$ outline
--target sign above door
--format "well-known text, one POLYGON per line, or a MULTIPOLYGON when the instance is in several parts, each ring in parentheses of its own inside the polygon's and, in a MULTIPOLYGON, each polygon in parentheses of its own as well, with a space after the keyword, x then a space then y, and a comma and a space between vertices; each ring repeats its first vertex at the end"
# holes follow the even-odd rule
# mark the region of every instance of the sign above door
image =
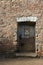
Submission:
POLYGON ((29 17, 18 17, 16 18, 17 22, 27 22, 25 21, 30 22, 28 21, 32 22, 36 22, 38 18, 37 17, 33 17, 31 16, 29 17))

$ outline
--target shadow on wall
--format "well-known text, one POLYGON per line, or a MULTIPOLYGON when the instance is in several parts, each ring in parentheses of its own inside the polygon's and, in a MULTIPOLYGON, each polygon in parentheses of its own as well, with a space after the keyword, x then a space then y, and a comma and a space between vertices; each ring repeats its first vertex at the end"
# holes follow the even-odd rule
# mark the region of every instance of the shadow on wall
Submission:
POLYGON ((1 38, 0 45, 0 53, 8 52, 12 52, 15 51, 15 47, 13 43, 13 38, 9 38, 3 37, 5 38, 1 38))

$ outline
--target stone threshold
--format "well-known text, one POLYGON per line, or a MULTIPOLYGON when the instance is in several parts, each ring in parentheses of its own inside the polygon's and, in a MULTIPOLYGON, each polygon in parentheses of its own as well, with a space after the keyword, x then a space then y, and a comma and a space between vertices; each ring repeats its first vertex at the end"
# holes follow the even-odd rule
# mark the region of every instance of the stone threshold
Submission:
POLYGON ((23 57, 27 56, 30 57, 36 57, 38 55, 36 53, 30 52, 28 53, 16 53, 16 56, 23 57))

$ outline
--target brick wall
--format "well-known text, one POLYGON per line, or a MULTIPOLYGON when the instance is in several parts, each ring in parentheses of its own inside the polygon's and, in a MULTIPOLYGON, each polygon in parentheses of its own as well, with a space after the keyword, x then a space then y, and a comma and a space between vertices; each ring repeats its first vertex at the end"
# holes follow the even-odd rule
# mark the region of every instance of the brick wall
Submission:
POLYGON ((6 43, 8 45, 10 45, 13 47, 13 46, 12 46, 13 44, 15 46, 17 43, 16 44, 17 36, 17 23, 16 19, 17 17, 30 16, 36 16, 38 19, 36 23, 36 36, 35 34, 36 38, 36 42, 35 40, 36 44, 38 44, 43 43, 43 0, 0 0, 0 41, 2 41, 5 37, 5 39, 10 41, 11 40, 12 40, 12 45, 10 44, 9 42, 7 43, 7 41, 5 42, 4 41, 3 44, 5 43, 5 45, 6 47, 6 43))

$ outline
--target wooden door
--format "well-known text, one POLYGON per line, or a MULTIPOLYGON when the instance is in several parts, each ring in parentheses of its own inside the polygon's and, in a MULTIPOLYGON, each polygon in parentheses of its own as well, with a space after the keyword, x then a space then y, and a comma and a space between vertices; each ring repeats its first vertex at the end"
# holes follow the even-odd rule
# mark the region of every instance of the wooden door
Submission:
POLYGON ((24 25, 23 24, 18 26, 18 42, 19 42, 19 45, 18 46, 19 46, 19 49, 21 52, 34 52, 35 51, 35 26, 32 25, 30 26, 30 25, 27 25, 26 24, 24 25), (21 37, 20 37, 21 34, 21 37), (22 38, 20 39, 20 38, 22 38))

